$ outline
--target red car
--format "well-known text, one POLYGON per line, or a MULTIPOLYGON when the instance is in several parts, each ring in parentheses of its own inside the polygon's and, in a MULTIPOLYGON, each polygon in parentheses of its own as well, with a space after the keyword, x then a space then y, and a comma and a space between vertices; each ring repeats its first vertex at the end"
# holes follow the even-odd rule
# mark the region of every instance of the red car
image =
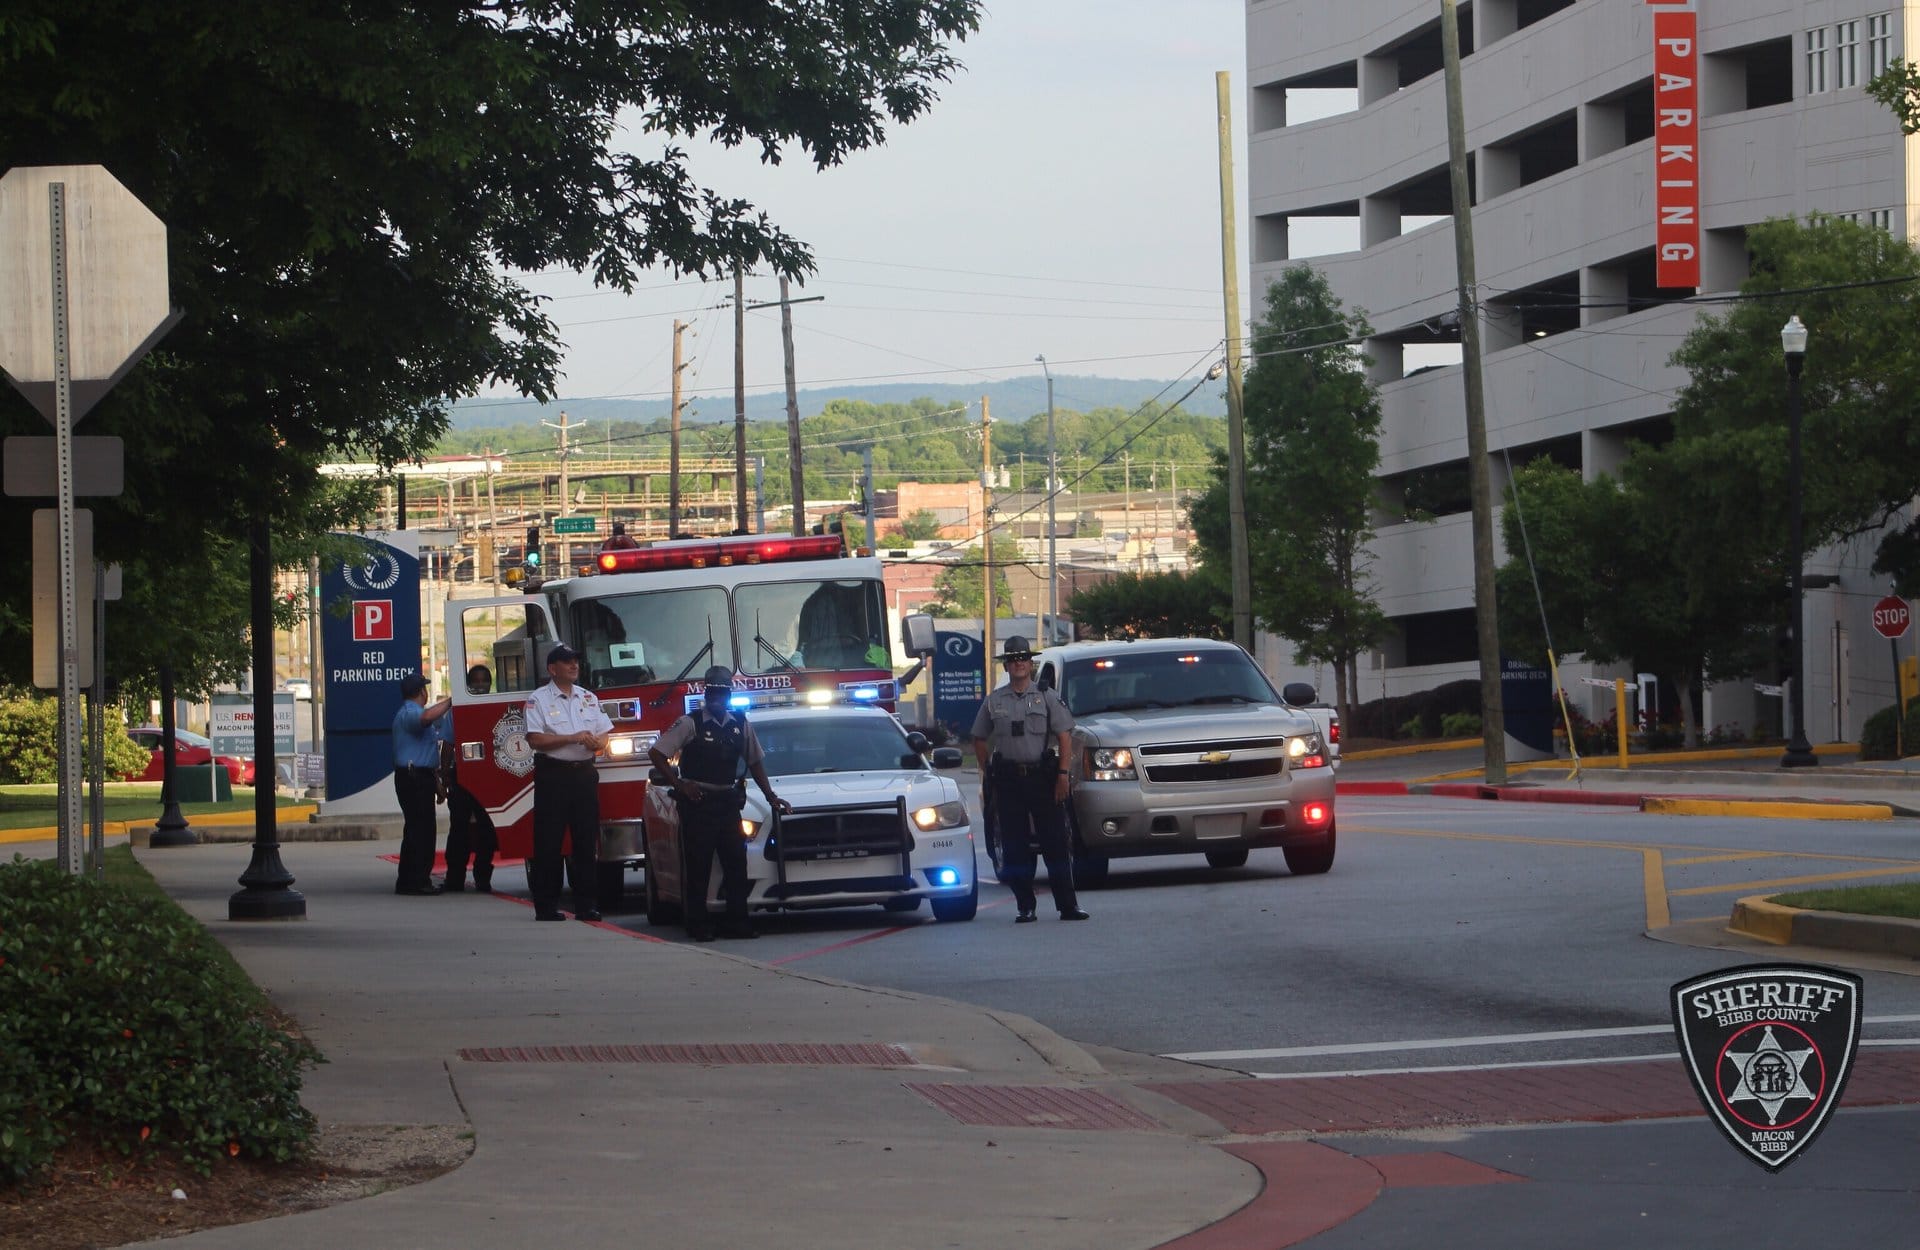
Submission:
MULTIPOLYGON (((151 752, 148 764, 140 774, 127 776, 127 780, 159 781, 164 779, 164 731, 159 727, 148 726, 127 730, 128 737, 151 752)), ((175 761, 177 766, 205 765, 214 759, 211 741, 204 736, 181 729, 175 729, 175 761)), ((217 760, 227 770, 231 785, 254 785, 255 765, 253 760, 221 754, 217 760)))

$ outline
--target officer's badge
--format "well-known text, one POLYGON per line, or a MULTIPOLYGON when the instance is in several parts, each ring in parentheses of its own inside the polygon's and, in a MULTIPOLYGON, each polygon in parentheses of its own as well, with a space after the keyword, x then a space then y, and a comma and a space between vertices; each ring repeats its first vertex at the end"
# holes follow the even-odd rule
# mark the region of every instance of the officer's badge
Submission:
POLYGON ((521 707, 515 706, 509 708, 494 727, 493 734, 495 763, 499 768, 517 777, 525 777, 534 767, 535 752, 527 740, 525 723, 521 707))
POLYGON ((1839 1102, 1857 1049, 1862 1015, 1863 981, 1853 974, 1821 967, 1793 965, 1752 965, 1705 974, 1673 986, 1671 1003, 1677 1037, 1688 1073, 1711 1118, 1740 1151, 1769 1171, 1784 1167, 1814 1140, 1839 1102))

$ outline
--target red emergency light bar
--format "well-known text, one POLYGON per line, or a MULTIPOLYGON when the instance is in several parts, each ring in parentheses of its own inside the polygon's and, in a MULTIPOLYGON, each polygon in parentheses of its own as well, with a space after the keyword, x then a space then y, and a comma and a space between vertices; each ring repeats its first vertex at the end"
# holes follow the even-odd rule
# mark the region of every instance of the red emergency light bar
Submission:
POLYGON ((669 542, 643 548, 600 552, 596 558, 600 573, 644 572, 836 558, 845 555, 844 541, 840 534, 801 537, 728 539, 690 542, 669 542))

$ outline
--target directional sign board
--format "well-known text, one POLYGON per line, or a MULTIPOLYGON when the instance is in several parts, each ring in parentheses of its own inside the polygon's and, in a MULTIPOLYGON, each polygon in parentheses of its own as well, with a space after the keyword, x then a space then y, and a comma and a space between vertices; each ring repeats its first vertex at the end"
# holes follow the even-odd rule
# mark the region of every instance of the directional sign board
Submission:
POLYGON ((1906 600, 1897 596, 1889 595, 1877 601, 1872 609, 1872 624, 1879 635, 1895 641, 1906 634, 1911 624, 1910 606, 1906 600))
POLYGON ((593 516, 557 518, 552 525, 552 532, 556 534, 592 534, 597 532, 598 518, 593 516))
POLYGON ((56 321, 48 276, 53 234, 49 210, 49 186, 63 184, 67 208, 67 326, 72 384, 71 420, 78 421, 173 325, 169 304, 165 225, 102 166, 16 167, 0 177, 0 369, 50 423, 56 419, 56 321))

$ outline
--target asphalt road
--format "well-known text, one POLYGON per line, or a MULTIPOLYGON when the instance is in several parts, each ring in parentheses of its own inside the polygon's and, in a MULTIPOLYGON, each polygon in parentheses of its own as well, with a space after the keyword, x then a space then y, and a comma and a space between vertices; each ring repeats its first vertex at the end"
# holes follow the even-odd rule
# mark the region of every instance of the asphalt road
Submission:
MULTIPOLYGON (((1115 861, 1108 885, 1081 899, 1094 918, 1084 925, 1055 922, 1043 892, 1040 924, 1015 927, 1010 899, 981 855, 982 907, 975 922, 950 925, 868 909, 762 917, 763 938, 741 953, 819 975, 949 997, 1026 1014, 1085 1044, 1266 1074, 1370 1071, 1673 1054, 1666 993, 1676 981, 1753 957, 1651 939, 1647 930, 1673 922, 1724 920, 1736 897, 1844 873, 1842 885, 1920 873, 1920 844, 1910 821, 1870 824, 1648 816, 1626 808, 1497 804, 1440 798, 1347 798, 1339 800, 1340 852, 1332 872, 1320 877, 1292 877, 1278 851, 1257 852, 1243 870, 1211 870, 1200 857, 1115 861)), ((1867 973, 1865 1039, 1920 1038, 1920 977, 1867 973)))

